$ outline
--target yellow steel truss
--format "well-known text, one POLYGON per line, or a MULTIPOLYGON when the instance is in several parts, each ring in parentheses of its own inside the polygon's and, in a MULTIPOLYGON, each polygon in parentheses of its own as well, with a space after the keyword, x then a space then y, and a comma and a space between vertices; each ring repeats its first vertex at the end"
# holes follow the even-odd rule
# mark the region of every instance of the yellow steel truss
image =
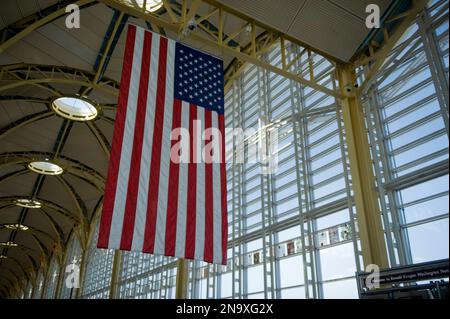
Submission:
MULTIPOLYGON (((206 32, 206 36, 202 33, 198 32, 182 33, 185 29, 190 17, 194 17, 199 5, 201 1, 194 1, 191 7, 183 10, 188 10, 186 18, 178 18, 174 13, 172 6, 168 1, 164 1, 164 6, 167 11, 169 17, 155 13, 148 12, 143 8, 132 6, 124 0, 99 0, 111 7, 178 34, 182 42, 186 37, 190 37, 195 40, 212 47, 217 48, 222 52, 236 59, 232 66, 225 72, 226 90, 232 81, 242 70, 242 66, 246 63, 250 63, 261 67, 280 75, 301 83, 323 93, 336 97, 340 97, 340 93, 320 84, 313 79, 306 79, 299 74, 289 69, 287 64, 282 68, 270 64, 262 58, 262 54, 275 43, 288 41, 306 48, 309 51, 313 51, 313 49, 301 42, 272 29, 257 21, 215 1, 203 0, 212 7, 212 10, 202 16, 197 17, 196 20, 200 29, 206 32), (223 29, 224 14, 233 15, 244 21, 245 25, 234 33, 224 38, 223 29), (250 44, 242 47, 238 45, 235 47, 230 45, 230 41, 234 39, 247 28, 249 25, 251 38, 250 44), (198 23, 218 14, 219 25, 217 31, 211 31, 198 23), (263 28, 264 32, 260 36, 256 36, 256 27, 263 28)), ((330 57, 323 53, 314 50, 332 61, 332 63, 337 60, 330 57)))

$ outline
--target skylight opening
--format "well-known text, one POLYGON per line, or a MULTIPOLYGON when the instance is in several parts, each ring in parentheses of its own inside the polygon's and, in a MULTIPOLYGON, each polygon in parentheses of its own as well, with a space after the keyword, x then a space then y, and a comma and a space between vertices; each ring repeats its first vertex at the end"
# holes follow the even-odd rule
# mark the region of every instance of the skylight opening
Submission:
POLYGON ((40 174, 49 175, 58 175, 62 174, 64 170, 63 169, 62 167, 56 164, 51 162, 51 161, 46 160, 44 161, 35 161, 31 162, 28 164, 28 168, 32 171, 40 174))
POLYGON ((20 199, 16 199, 14 202, 16 205, 21 207, 28 208, 40 208, 42 207, 42 203, 36 200, 26 198, 22 198, 20 199))
POLYGON ((75 121, 89 121, 94 119, 98 116, 98 111, 94 104, 86 100, 75 97, 61 97, 54 100, 51 105, 53 110, 59 115, 65 118, 75 121))
POLYGON ((0 246, 5 247, 17 247, 18 245, 19 244, 9 241, 7 242, 0 242, 0 246))
POLYGON ((19 224, 5 224, 7 225, 2 225, 6 228, 12 230, 20 230, 25 231, 29 229, 29 227, 25 225, 19 224))

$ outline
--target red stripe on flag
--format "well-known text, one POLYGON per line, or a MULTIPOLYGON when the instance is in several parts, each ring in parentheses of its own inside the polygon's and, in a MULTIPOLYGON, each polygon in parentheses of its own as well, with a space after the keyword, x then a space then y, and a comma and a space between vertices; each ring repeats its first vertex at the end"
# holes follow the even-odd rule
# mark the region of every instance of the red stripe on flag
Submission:
MULTIPOLYGON (((176 235, 177 221, 178 201, 179 167, 180 165, 171 160, 169 170, 168 198, 167 205, 166 227, 165 238, 165 256, 174 256, 175 252, 176 235)), ((182 107, 181 100, 174 99, 172 121, 172 129, 180 128, 182 107)), ((171 140, 171 148, 177 143, 179 142, 179 138, 176 140, 171 140)))
POLYGON ((225 140, 224 115, 218 115, 219 123, 219 129, 222 137, 220 149, 221 153, 220 175, 221 183, 221 204, 222 222, 221 226, 222 232, 221 231, 222 254, 222 264, 225 265, 227 264, 227 251, 228 229, 228 224, 227 217, 228 219, 227 210, 227 189, 226 174, 225 151, 225 140))
POLYGON ((187 210, 186 225, 185 258, 194 259, 195 247, 196 214, 197 178, 196 164, 194 161, 196 150, 195 142, 197 138, 195 130, 194 122, 197 118, 197 106, 190 104, 189 109, 189 126, 190 146, 189 150, 190 154, 190 160, 188 166, 187 210))
POLYGON ((131 168, 128 183, 127 196, 124 215, 120 248, 122 250, 130 250, 132 244, 137 202, 137 198, 139 187, 140 166, 141 160, 146 109, 148 90, 151 53, 152 33, 148 32, 144 32, 143 55, 142 53, 141 71, 137 104, 137 108, 134 133, 133 145, 131 159, 131 168))
POLYGON ((160 167, 161 156, 162 136, 164 121, 165 98, 166 84, 166 75, 167 53, 168 40, 164 37, 160 37, 160 44, 157 86, 157 95, 156 100, 152 152, 150 172, 148 194, 148 199, 145 230, 144 237, 143 252, 153 253, 154 249, 158 200, 159 187, 160 167))
POLYGON ((96 247, 103 248, 108 248, 114 204, 119 169, 126 115, 132 66, 133 64, 133 56, 135 43, 136 27, 131 25, 128 28, 125 52, 121 78, 121 84, 118 101, 110 158, 107 181, 105 188, 102 217, 101 217, 98 242, 96 247))
MULTIPOLYGON (((213 165, 211 162, 212 158, 205 162, 205 230, 204 253, 204 260, 208 262, 213 262, 213 236, 214 232, 213 215, 214 211, 213 204, 213 165)), ((212 125, 212 117, 211 110, 205 109, 204 113, 205 115, 205 125, 204 130, 210 129, 212 125)), ((205 146, 209 143, 217 143, 217 141, 214 141, 212 137, 209 137, 209 139, 205 141, 205 146)), ((205 158, 208 157, 212 154, 206 154, 205 158)))

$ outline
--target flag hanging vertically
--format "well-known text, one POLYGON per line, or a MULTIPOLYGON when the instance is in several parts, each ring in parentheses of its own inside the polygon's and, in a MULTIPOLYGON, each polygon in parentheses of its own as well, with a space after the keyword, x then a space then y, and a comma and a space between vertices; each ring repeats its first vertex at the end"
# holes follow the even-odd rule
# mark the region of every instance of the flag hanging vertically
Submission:
POLYGON ((138 27, 130 25, 128 29, 110 159, 97 247, 102 248, 111 248, 187 258, 222 264, 226 264, 227 246, 226 173, 225 169, 223 71, 222 60, 138 27), (216 143, 218 153, 210 152, 218 161, 204 160, 203 154, 209 143, 216 143), (173 152, 178 144, 182 145, 173 157, 173 152), (220 135, 210 133, 215 129, 220 135))

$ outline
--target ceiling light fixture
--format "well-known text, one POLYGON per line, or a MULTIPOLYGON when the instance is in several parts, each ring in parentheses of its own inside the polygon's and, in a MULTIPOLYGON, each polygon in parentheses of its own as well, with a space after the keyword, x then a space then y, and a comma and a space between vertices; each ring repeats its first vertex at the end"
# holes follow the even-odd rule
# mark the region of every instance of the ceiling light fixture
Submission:
POLYGON ((29 227, 21 224, 7 224, 2 226, 6 227, 5 228, 13 230, 20 230, 25 231, 29 229, 29 227))
POLYGON ((22 198, 14 200, 14 203, 18 206, 26 208, 40 208, 42 207, 42 203, 36 200, 25 198, 22 198))
POLYGON ((49 175, 58 175, 62 173, 64 171, 62 167, 54 163, 47 160, 43 161, 33 161, 28 164, 28 168, 33 171, 40 174, 49 175))
POLYGON ((7 247, 17 247, 18 245, 19 244, 9 241, 7 242, 2 242, 1 241, 0 246, 7 247))
POLYGON ((97 117, 98 113, 97 109, 92 102, 78 97, 59 97, 54 100, 51 104, 53 110, 59 115, 65 118, 75 121, 88 121, 92 120, 97 117))

